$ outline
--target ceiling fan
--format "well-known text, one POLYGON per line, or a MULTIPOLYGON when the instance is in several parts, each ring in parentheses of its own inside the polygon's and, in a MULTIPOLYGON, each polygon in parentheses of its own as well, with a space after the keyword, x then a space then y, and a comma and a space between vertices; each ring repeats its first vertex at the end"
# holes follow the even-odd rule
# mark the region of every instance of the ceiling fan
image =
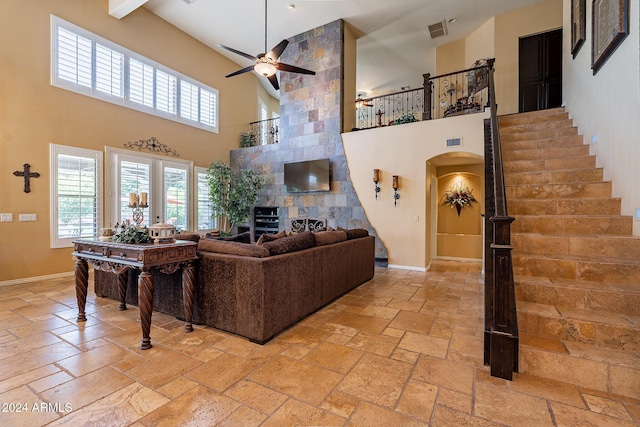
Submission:
POLYGON ((304 74, 313 75, 317 74, 313 71, 301 68, 296 66, 283 63, 277 61, 289 43, 286 39, 282 41, 271 50, 267 52, 267 0, 265 0, 265 52, 254 56, 220 44, 218 46, 251 60, 255 61, 255 64, 241 69, 225 76, 230 77, 253 71, 267 78, 276 91, 280 88, 276 74, 276 70, 304 74))

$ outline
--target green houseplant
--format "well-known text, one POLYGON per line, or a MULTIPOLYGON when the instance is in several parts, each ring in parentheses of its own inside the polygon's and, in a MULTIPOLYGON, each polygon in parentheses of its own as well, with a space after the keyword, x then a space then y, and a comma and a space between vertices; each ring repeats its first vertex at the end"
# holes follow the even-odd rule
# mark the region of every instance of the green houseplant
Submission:
POLYGON ((256 145, 256 136, 254 132, 252 131, 242 132, 241 137, 240 146, 243 147, 250 147, 256 145))
POLYGON ((207 173, 210 200, 221 234, 228 235, 234 226, 250 217, 251 210, 257 200, 259 192, 264 188, 265 182, 264 177, 251 170, 243 170, 236 174, 230 166, 221 161, 210 164, 207 173))

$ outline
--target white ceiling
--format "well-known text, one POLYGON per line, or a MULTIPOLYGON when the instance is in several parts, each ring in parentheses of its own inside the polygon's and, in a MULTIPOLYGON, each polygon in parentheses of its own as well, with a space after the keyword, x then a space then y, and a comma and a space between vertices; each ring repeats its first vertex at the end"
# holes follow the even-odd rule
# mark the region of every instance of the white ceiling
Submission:
MULTIPOLYGON (((402 86, 422 87, 422 73, 435 73, 435 47, 466 37, 495 15, 537 3, 541 0, 268 0, 268 31, 266 43, 268 51, 282 40, 341 18, 347 22, 357 38, 357 93, 366 97, 400 91, 402 86), (453 19, 457 21, 448 25, 448 35, 435 39, 430 38, 427 26, 445 20, 453 19), (290 10, 286 5, 294 3, 296 8, 290 10)), ((220 43, 253 55, 265 52, 265 0, 110 0, 110 7, 123 4, 133 9, 142 6, 239 64, 239 68, 251 65, 252 62, 218 47, 220 43)))

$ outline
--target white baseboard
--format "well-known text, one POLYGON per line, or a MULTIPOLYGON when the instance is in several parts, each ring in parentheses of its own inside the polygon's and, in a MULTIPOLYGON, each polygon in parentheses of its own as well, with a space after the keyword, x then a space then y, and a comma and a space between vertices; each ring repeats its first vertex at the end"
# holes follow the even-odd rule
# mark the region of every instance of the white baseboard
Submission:
POLYGON ((388 264, 388 268, 403 270, 407 270, 425 272, 427 271, 427 268, 425 267, 407 266, 391 264, 388 264))
POLYGON ((482 259, 471 258, 453 257, 439 256, 435 259, 440 260, 456 261, 465 262, 481 262, 484 260, 482 259))
POLYGON ((72 277, 74 276, 74 272, 67 272, 59 273, 48 275, 32 277, 25 278, 15 279, 4 281, 0 281, 0 287, 18 284, 28 283, 32 282, 45 280, 62 278, 71 276, 72 277))

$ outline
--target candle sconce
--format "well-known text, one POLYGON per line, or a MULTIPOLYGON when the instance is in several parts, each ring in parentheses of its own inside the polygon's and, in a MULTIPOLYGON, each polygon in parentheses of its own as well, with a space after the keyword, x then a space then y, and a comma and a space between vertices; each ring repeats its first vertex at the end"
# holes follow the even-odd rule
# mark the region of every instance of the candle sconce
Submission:
POLYGON ((399 187, 398 178, 400 177, 397 175, 393 175, 393 180, 394 198, 394 206, 397 206, 397 199, 401 198, 397 191, 399 187))
POLYGON ((380 180, 380 178, 379 169, 373 169, 373 181, 375 185, 375 196, 377 200, 378 193, 380 192, 380 188, 378 184, 380 180))
POLYGON ((133 193, 129 193, 129 202, 128 207, 132 209, 132 214, 133 220, 139 228, 144 220, 143 208, 148 208, 148 193, 142 192, 139 194, 133 193))

